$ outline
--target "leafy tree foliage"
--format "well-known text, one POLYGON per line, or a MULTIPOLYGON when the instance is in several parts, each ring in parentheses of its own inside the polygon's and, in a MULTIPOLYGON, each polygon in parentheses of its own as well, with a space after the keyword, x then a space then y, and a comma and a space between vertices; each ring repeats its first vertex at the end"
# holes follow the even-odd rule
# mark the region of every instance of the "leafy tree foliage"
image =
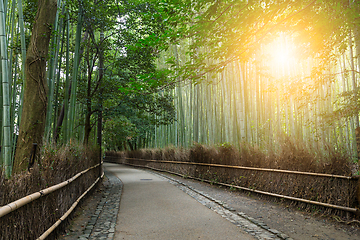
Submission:
POLYGON ((154 131, 154 125, 172 123, 175 118, 175 113, 172 96, 169 93, 169 88, 165 91, 158 92, 158 87, 166 85, 167 76, 163 72, 163 70, 158 70, 155 61, 158 56, 158 51, 155 47, 143 44, 144 39, 149 36, 162 34, 163 26, 161 19, 157 16, 153 5, 148 3, 142 3, 138 5, 131 5, 119 15, 118 31, 113 41, 112 46, 116 47, 117 55, 107 70, 108 74, 107 76, 112 85, 111 90, 106 92, 107 96, 104 104, 105 108, 105 119, 111 119, 119 115, 126 117, 136 128, 136 133, 127 139, 135 147, 138 139, 144 139, 149 133, 154 131), (151 81, 147 78, 151 76, 151 81))
POLYGON ((114 150, 118 150, 123 149, 124 146, 126 146, 126 140, 131 138, 137 135, 137 133, 135 125, 128 119, 125 116, 121 115, 107 120, 104 125, 104 137, 107 150, 108 149, 114 150))
MULTIPOLYGON (((163 34, 156 36, 151 35, 144 39, 143 44, 157 46, 162 50, 166 50, 169 44, 176 44, 185 39, 189 39, 188 60, 179 65, 175 64, 175 59, 169 57, 168 62, 173 68, 173 74, 178 74, 183 80, 190 79, 194 81, 201 81, 206 73, 220 72, 226 65, 236 60, 241 60, 245 61, 260 49, 261 44, 273 39, 279 32, 287 32, 293 37, 302 50, 300 53, 305 57, 314 56, 324 62, 323 67, 334 58, 334 48, 343 49, 346 44, 349 29, 357 25, 359 14, 355 7, 349 7, 349 1, 344 0, 322 1, 311 0, 307 1, 250 1, 232 0, 220 1, 192 0, 181 1, 171 0, 163 0, 158 3, 158 10, 162 17, 165 25, 163 34)), ((323 71, 317 65, 317 71, 323 71)))
MULTIPOLYGON (((136 3, 123 1, 119 3, 106 1, 100 7, 89 4, 85 6, 85 33, 89 35, 83 43, 84 51, 83 56, 84 62, 82 69, 83 74, 79 83, 79 101, 86 106, 85 115, 85 142, 88 142, 89 135, 97 119, 95 113, 99 112, 101 106, 99 102, 104 102, 104 117, 109 123, 105 127, 119 121, 124 121, 124 117, 137 127, 136 134, 127 137, 135 141, 137 137, 145 136, 146 131, 150 129, 150 124, 167 124, 173 122, 175 114, 171 96, 165 92, 158 93, 157 87, 164 84, 165 75, 156 68, 155 60, 158 56, 157 50, 151 46, 140 44, 146 36, 162 34, 162 20, 157 16, 154 6, 149 3, 136 3), (104 77, 100 78, 98 72, 100 50, 104 55, 104 77), (152 76, 152 85, 143 80, 143 75, 152 76), (104 32, 104 39, 99 38, 99 32, 104 32), (121 110, 113 111, 120 106, 121 110)), ((128 125, 117 124, 117 127, 128 125)))

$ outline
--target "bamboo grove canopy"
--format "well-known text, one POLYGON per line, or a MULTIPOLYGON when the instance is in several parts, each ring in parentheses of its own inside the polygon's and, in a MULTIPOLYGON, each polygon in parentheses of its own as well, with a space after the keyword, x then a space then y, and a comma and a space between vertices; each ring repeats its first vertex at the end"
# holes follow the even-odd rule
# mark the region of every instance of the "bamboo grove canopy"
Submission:
POLYGON ((290 136, 324 152, 329 145, 348 153, 357 160, 355 130, 359 125, 358 85, 360 42, 359 19, 359 3, 351 0, 313 1, 188 0, 133 1, 111 0, 1 0, 0 9, 1 76, 2 154, 0 163, 7 176, 26 169, 33 143, 54 142, 65 144, 73 138, 88 144, 96 143, 108 149, 151 147, 162 147, 170 144, 187 147, 194 142, 213 144, 228 142, 239 146, 242 142, 276 149, 277 139, 280 135, 290 136))

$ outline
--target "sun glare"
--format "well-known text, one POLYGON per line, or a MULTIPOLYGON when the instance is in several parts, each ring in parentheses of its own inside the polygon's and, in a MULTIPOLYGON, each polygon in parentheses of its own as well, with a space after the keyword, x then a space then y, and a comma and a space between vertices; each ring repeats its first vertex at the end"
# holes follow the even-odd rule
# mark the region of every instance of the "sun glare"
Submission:
POLYGON ((269 60, 272 67, 279 68, 285 68, 289 66, 290 64, 294 64, 296 59, 295 49, 296 49, 295 45, 294 44, 291 40, 292 39, 288 37, 283 34, 281 34, 278 38, 274 39, 274 41, 268 44, 267 48, 269 60))
POLYGON ((277 51, 273 53, 273 56, 272 56, 275 62, 280 65, 284 65, 291 60, 291 57, 288 50, 282 46, 277 51))

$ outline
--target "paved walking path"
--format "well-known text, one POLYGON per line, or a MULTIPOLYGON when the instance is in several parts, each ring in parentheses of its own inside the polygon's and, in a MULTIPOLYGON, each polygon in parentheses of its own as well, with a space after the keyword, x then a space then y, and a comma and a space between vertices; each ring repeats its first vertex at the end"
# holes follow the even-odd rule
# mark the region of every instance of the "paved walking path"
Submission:
POLYGON ((119 178, 120 178, 124 185, 121 199, 120 210, 118 215, 114 239, 156 239, 158 240, 165 239, 254 239, 239 228, 213 211, 207 208, 182 191, 170 184, 166 180, 145 171, 121 165, 105 164, 106 168, 119 178))
POLYGON ((104 194, 82 235, 77 239, 116 239, 143 240, 152 239, 161 240, 178 239, 182 240, 195 239, 240 239, 244 240, 253 239, 267 240, 290 239, 286 236, 255 221, 243 213, 236 213, 225 204, 177 180, 161 174, 147 171, 123 165, 109 163, 105 163, 104 168, 107 179, 104 194))

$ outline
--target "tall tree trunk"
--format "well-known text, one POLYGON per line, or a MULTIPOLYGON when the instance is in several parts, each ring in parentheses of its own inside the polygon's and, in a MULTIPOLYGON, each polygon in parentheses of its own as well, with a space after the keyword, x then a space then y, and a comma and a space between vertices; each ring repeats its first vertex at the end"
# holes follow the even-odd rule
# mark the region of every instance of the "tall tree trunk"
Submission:
POLYGON ((46 63, 48 56, 50 39, 52 30, 52 26, 55 20, 57 9, 57 0, 38 0, 38 9, 33 28, 29 46, 27 52, 25 66, 26 88, 25 86, 23 109, 17 148, 14 165, 14 171, 19 172, 27 168, 27 159, 30 155, 32 144, 35 143, 41 144, 43 139, 46 115, 47 103, 47 83, 45 75, 46 73, 46 63))

